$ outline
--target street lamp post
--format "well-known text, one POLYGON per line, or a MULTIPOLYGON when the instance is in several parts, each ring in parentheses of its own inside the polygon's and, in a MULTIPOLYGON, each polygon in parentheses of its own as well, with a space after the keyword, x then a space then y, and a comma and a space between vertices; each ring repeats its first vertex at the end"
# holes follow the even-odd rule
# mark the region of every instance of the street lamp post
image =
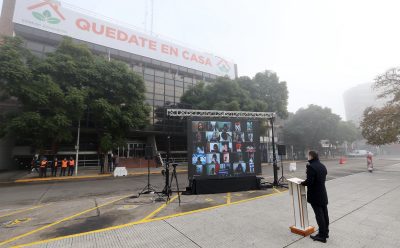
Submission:
POLYGON ((78 172, 78 168, 79 156, 79 149, 80 139, 80 135, 81 121, 79 120, 78 124, 77 141, 75 148, 76 150, 75 168, 75 174, 77 177, 78 172))

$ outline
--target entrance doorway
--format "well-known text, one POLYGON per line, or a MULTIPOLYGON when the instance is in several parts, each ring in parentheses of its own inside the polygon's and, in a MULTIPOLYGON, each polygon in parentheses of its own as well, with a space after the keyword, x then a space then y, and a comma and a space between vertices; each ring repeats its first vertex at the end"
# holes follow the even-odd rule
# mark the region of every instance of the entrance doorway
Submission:
MULTIPOLYGON (((143 142, 128 142, 126 148, 125 147, 122 151, 124 157, 131 158, 137 158, 144 157, 145 155, 145 148, 146 144, 143 142)), ((121 149, 119 149, 120 151, 121 153, 121 149)))

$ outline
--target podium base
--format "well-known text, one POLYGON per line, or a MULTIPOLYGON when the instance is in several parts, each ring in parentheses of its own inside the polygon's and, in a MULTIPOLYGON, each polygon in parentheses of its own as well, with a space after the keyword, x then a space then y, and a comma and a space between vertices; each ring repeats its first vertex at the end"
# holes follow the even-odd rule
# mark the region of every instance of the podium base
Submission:
POLYGON ((304 230, 296 228, 298 227, 292 226, 290 228, 291 232, 296 234, 301 235, 305 237, 310 235, 315 232, 315 228, 312 226, 310 226, 306 229, 304 230))

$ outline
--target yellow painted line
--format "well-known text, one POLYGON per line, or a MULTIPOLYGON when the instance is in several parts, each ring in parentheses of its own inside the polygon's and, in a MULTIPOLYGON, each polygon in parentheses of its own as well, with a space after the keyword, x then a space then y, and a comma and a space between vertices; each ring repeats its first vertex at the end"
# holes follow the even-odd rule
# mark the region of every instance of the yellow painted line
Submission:
POLYGON ((96 207, 91 208, 73 215, 62 219, 52 223, 33 230, 23 234, 4 241, 0 243, 0 246, 4 245, 17 240, 33 234, 51 227, 56 225, 58 224, 82 215, 86 213, 90 212, 104 206, 109 205, 113 203, 128 197, 129 196, 125 196, 109 202, 107 202, 96 207))
POLYGON ((18 210, 10 213, 9 214, 1 215, 0 218, 9 216, 20 213, 25 212, 30 210, 34 210, 35 209, 40 208, 46 205, 45 203, 44 205, 40 205, 25 209, 18 210))
POLYGON ((28 222, 32 220, 32 218, 25 218, 21 219, 15 219, 15 220, 11 222, 4 226, 9 227, 14 226, 19 224, 28 222))
POLYGON ((223 204, 215 206, 200 209, 166 216, 150 219, 142 220, 125 224, 110 227, 81 233, 70 235, 55 238, 44 240, 34 242, 26 244, 19 245, 13 247, 25 247, 42 244, 54 241, 70 238, 78 237, 91 234, 119 229, 140 224, 169 219, 176 217, 183 216, 195 213, 202 212, 227 206, 246 202, 254 200, 268 197, 284 193, 286 190, 279 193, 273 193, 246 199, 229 203, 231 204, 223 204))
POLYGON ((278 193, 281 193, 281 191, 280 191, 274 187, 273 190, 278 193))
POLYGON ((140 221, 144 221, 150 219, 165 208, 168 204, 169 203, 170 203, 176 199, 177 199, 178 195, 177 195, 173 197, 172 197, 169 202, 167 202, 163 204, 158 208, 152 212, 140 221))
POLYGON ((231 202, 231 194, 229 191, 227 194, 227 200, 226 204, 230 204, 231 202))

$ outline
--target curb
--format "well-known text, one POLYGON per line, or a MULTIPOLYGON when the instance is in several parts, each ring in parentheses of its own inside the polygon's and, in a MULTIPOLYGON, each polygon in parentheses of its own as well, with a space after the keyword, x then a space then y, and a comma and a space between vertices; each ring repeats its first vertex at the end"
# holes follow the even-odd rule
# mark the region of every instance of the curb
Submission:
MULTIPOLYGON (((72 181, 82 179, 95 179, 112 178, 114 174, 108 173, 106 174, 79 176, 53 177, 41 178, 35 178, 19 179, 12 181, 4 182, 0 182, 0 184, 5 183, 3 184, 21 183, 40 182, 44 182, 65 181, 72 181)), ((127 177, 130 177, 147 175, 147 172, 131 172, 133 173, 128 173, 127 177)), ((150 172, 151 175, 160 174, 161 176, 161 171, 156 171, 158 172, 150 172)), ((177 173, 185 173, 188 171, 186 170, 177 170, 177 173)))

